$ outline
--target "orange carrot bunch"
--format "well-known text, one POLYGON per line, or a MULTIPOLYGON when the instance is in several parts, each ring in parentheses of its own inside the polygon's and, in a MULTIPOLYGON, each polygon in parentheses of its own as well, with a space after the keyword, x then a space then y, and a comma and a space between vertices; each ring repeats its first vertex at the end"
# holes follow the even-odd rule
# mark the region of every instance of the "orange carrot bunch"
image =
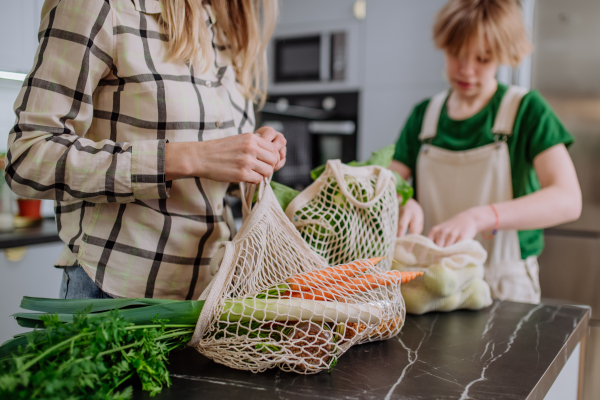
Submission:
POLYGON ((379 274, 367 274, 367 269, 379 262, 386 257, 378 257, 365 260, 358 260, 348 264, 344 264, 295 275, 286 280, 290 290, 284 294, 294 298, 300 298, 309 300, 332 301, 350 295, 374 289, 378 287, 408 282, 423 274, 423 272, 402 272, 393 270, 379 274))

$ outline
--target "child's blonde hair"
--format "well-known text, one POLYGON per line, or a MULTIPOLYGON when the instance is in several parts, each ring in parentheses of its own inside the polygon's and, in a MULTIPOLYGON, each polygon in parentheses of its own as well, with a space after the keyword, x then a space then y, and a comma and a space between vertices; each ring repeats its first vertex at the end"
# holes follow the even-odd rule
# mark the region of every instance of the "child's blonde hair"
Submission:
POLYGON ((482 49, 487 41, 492 58, 502 64, 517 66, 525 56, 531 52, 532 46, 522 20, 522 16, 519 8, 521 0, 451 0, 437 13, 433 29, 433 37, 436 46, 455 56, 463 55, 473 40, 477 39, 482 49))
POLYGON ((196 64, 203 70, 208 69, 208 58, 201 56, 212 52, 209 30, 202 16, 202 2, 211 4, 216 18, 216 30, 220 40, 230 49, 234 69, 245 96, 263 105, 266 97, 266 47, 275 25, 278 9, 277 0, 162 0, 163 12, 160 19, 169 38, 169 55, 171 59, 196 64))

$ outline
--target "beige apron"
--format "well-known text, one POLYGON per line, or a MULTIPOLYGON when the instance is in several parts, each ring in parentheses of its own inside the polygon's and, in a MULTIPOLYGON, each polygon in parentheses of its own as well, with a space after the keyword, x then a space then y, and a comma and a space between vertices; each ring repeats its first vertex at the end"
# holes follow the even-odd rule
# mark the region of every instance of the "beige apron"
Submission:
MULTIPOLYGON (((452 151, 433 146, 429 143, 436 135, 440 113, 448 95, 447 91, 439 94, 432 98, 425 113, 420 139, 423 143, 417 161, 417 194, 424 213, 424 232, 428 233, 431 228, 472 207, 513 200, 510 159, 506 138, 512 134, 514 121, 521 101, 527 90, 519 87, 510 87, 502 100, 492 131, 495 135, 495 143, 464 151, 452 151)), ((498 232, 491 240, 485 240, 479 233, 475 239, 481 243, 488 253, 485 269, 485 279, 490 286, 493 298, 520 302, 535 303, 540 302, 539 273, 537 257, 532 256, 522 261, 517 230, 504 230, 498 232)))

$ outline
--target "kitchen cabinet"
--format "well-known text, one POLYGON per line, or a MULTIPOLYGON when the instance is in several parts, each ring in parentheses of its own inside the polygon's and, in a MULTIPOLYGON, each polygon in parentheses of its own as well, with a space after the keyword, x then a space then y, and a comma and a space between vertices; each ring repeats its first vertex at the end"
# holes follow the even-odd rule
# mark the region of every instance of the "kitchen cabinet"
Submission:
POLYGON ((14 335, 29 330, 19 327, 14 318, 9 316, 15 313, 22 311, 19 307, 22 297, 27 296, 55 298, 59 295, 60 284, 62 279, 62 270, 54 267, 53 263, 57 259, 64 245, 61 241, 49 243, 27 246, 24 258, 16 262, 8 260, 4 254, 0 254, 0 343, 9 339, 14 335))
POLYGON ((28 73, 32 67, 38 43, 37 34, 39 28, 41 11, 44 1, 42 0, 28 0, 24 1, 2 1, 2 13, 0 13, 0 49, 2 49, 2 57, 0 57, 0 71, 4 71, 24 73, 28 73))
POLYGON ((280 16, 278 22, 278 26, 295 25, 305 25, 313 23, 329 22, 337 20, 350 20, 355 19, 353 13, 353 7, 355 0, 329 0, 325 1, 319 0, 304 0, 300 1, 294 0, 280 0, 280 16))

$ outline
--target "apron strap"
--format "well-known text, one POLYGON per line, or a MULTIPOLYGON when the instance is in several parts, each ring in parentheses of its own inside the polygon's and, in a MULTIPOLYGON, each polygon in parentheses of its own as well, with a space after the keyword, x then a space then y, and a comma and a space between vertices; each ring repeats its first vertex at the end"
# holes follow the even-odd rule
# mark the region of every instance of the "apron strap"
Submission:
POLYGON ((529 91, 528 89, 516 86, 510 86, 503 97, 491 132, 496 135, 501 135, 510 136, 513 132, 513 128, 516 116, 523 98, 529 91))
POLYGON ((426 110, 422 125, 422 129, 419 138, 422 141, 432 139, 436 136, 439 118, 444 104, 449 93, 449 90, 445 90, 445 91, 438 94, 431 98, 426 110))

